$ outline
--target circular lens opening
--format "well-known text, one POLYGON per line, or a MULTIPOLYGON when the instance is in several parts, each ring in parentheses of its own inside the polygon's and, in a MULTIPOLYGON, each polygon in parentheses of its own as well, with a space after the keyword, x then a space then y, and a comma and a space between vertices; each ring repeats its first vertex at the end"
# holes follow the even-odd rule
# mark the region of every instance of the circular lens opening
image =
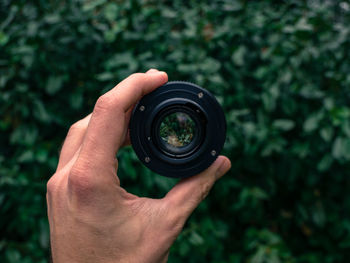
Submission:
POLYGON ((165 116, 161 122, 159 128, 159 133, 161 140, 171 148, 177 148, 177 149, 188 146, 192 142, 195 137, 197 133, 197 129, 195 121, 187 114, 182 112, 175 112, 165 116))

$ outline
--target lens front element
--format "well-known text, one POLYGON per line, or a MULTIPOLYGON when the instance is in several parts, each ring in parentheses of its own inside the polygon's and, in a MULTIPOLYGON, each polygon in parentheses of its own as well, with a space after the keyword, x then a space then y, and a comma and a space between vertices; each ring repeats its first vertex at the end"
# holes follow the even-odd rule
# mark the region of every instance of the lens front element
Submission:
POLYGON ((200 124, 198 116, 196 117, 193 110, 183 105, 172 105, 161 112, 156 119, 155 125, 153 125, 154 130, 153 137, 159 150, 163 152, 163 154, 167 155, 173 158, 183 158, 190 154, 200 143, 200 138, 204 131, 200 124))
POLYGON ((163 142, 167 144, 171 147, 179 148, 184 147, 188 145, 192 142, 194 137, 196 133, 196 125, 192 118, 188 114, 181 112, 176 112, 165 116, 160 125, 159 129, 159 134, 163 142))

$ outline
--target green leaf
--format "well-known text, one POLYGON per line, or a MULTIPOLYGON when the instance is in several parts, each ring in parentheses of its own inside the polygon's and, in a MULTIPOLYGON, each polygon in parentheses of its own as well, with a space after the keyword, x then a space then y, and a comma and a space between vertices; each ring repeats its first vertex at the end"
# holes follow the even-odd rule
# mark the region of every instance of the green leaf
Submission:
POLYGON ((115 3, 108 3, 104 8, 104 14, 106 19, 111 21, 115 21, 118 15, 119 9, 117 4, 115 3))
POLYGON ((6 33, 0 31, 0 46, 3 46, 7 44, 9 40, 9 36, 5 34, 6 33))
POLYGON ((32 150, 27 150, 23 152, 22 152, 20 156, 18 157, 18 161, 23 163, 33 161, 34 159, 34 154, 32 150))
POLYGON ((232 60, 236 65, 241 66, 244 64, 244 58, 246 53, 246 49, 245 46, 241 45, 233 54, 232 56, 232 60))
POLYGON ((312 132, 318 128, 320 120, 322 119, 323 115, 323 113, 322 112, 318 112, 309 116, 305 121, 303 127, 304 131, 308 133, 312 132))
POLYGON ((330 142, 333 137, 334 131, 332 127, 330 126, 326 126, 328 127, 325 127, 320 130, 320 134, 324 141, 329 142, 330 142))
POLYGON ((109 72, 104 72, 102 73, 101 73, 97 75, 96 74, 96 79, 100 81, 106 81, 113 80, 115 77, 113 73, 109 72))
POLYGON ((37 100, 36 99, 33 103, 33 112, 35 117, 39 120, 45 122, 50 122, 51 120, 51 116, 48 112, 45 106, 41 101, 37 100))
POLYGON ((204 240, 197 232, 193 231, 190 236, 189 238, 189 242, 192 244, 197 246, 203 244, 204 242, 204 240))
POLYGON ((107 2, 107 0, 89 0, 85 2, 83 6, 83 11, 90 11, 103 4, 107 2))
POLYGON ((213 73, 217 72, 220 68, 220 62, 212 58, 207 57, 204 61, 203 60, 199 67, 202 70, 207 73, 213 73))
POLYGON ((350 139, 342 137, 337 137, 333 144, 332 150, 332 154, 335 159, 340 160, 344 159, 346 160, 350 160, 350 139))
POLYGON ((273 125, 274 128, 285 131, 288 131, 294 128, 295 124, 294 121, 286 119, 278 119, 274 121, 272 125, 273 125))
POLYGON ((328 154, 326 154, 317 165, 317 169, 322 172, 329 170, 329 169, 331 166, 333 162, 333 158, 332 155, 328 154))
POLYGON ((308 22, 306 18, 307 17, 301 17, 298 21, 295 27, 296 30, 301 31, 311 31, 313 30, 313 26, 310 24, 308 22))
POLYGON ((64 81, 64 77, 62 76, 50 76, 46 84, 46 90, 49 95, 53 95, 57 93, 62 87, 63 81, 64 81))
POLYGON ((337 137, 333 144, 332 153, 333 157, 336 159, 341 159, 343 156, 343 147, 344 139, 340 137, 337 137))

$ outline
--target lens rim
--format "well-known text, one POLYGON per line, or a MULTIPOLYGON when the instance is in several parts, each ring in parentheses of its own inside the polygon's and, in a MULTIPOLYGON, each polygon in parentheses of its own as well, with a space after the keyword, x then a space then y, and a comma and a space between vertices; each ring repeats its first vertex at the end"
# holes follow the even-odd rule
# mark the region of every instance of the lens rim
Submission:
POLYGON ((179 81, 173 81, 167 83, 148 94, 143 97, 134 108, 130 121, 130 138, 132 146, 136 154, 143 164, 153 171, 164 176, 178 178, 185 178, 197 174, 207 168, 213 163, 220 153, 223 147, 226 136, 226 123, 224 114, 220 105, 212 94, 208 91, 192 83, 179 81), (175 158, 163 153, 158 146, 154 134, 152 134, 154 120, 161 111, 170 106, 178 105, 192 109, 197 114, 204 118, 206 121, 203 125, 205 132, 204 138, 198 148, 190 154, 181 158, 175 158))

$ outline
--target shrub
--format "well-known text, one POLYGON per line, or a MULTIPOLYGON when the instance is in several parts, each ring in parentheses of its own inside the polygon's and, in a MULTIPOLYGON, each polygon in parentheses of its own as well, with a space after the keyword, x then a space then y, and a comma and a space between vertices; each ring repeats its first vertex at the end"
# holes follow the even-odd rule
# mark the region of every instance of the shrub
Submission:
MULTIPOLYGON (((99 0, 19 1, 1 0, 0 5, 0 206, 0 262, 47 262, 49 250, 49 237, 45 200, 46 182, 55 169, 60 146, 70 125, 91 111, 97 97, 133 72, 146 70, 152 67, 167 71, 170 80, 185 80, 195 82, 214 93, 225 110, 228 132, 224 152, 232 160, 233 166, 229 174, 216 184, 212 192, 191 217, 171 251, 169 262, 253 262, 346 262, 350 253, 350 181, 348 177, 350 169, 350 56, 350 6, 348 1, 268 1, 219 0, 211 1, 99 0)), ((130 147, 119 152, 120 164, 119 174, 123 186, 133 193, 157 197, 163 196, 175 182, 152 173, 142 166, 130 147)))

